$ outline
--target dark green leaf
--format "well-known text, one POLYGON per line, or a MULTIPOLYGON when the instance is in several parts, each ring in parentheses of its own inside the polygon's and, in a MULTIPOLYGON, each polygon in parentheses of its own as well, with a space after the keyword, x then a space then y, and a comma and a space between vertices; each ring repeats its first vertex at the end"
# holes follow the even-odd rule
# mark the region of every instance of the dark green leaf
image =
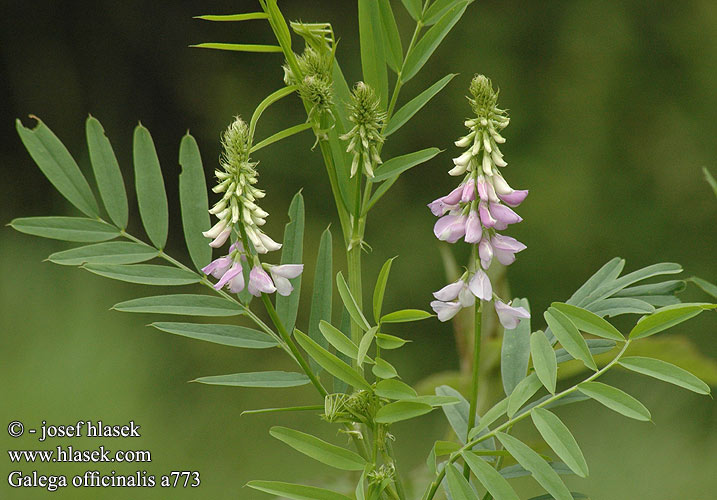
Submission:
POLYGON ((320 488, 316 487, 273 481, 251 481, 246 484, 252 488, 263 492, 294 500, 352 500, 344 495, 320 488))
POLYGON ((423 16, 423 24, 427 26, 434 24, 452 7, 460 2, 460 0, 436 0, 430 4, 430 5, 423 16))
POLYGON ((311 435, 295 430, 283 427, 275 426, 270 429, 270 434, 298 451, 320 462, 338 469, 350 471, 363 470, 366 465, 366 461, 362 457, 351 451, 329 443, 311 435))
POLYGON ((310 379, 305 375, 300 373, 279 371, 268 371, 264 372, 254 372, 240 373, 225 375, 201 377, 192 381, 205 384, 214 385, 245 387, 278 388, 292 387, 304 385, 310 383, 310 379))
MULTIPOLYGON (((510 395, 518 383, 526 377, 530 356, 530 333, 531 331, 530 318, 520 320, 518 326, 514 329, 505 329, 501 350, 501 374, 503 386, 506 395, 510 395)), ((527 299, 514 299, 512 305, 515 307, 522 307, 529 311, 530 307, 527 299)))
POLYGON ((243 313, 239 305, 226 299, 207 295, 185 294, 177 294, 173 295, 167 295, 144 297, 130 300, 116 304, 113 309, 124 312, 145 313, 170 314, 197 316, 233 316, 243 313))
POLYGON ((401 0, 404 6, 414 20, 418 21, 421 17, 422 13, 422 0, 401 0))
POLYGON ((397 257, 394 257, 387 260, 383 265, 380 271, 374 288, 373 297, 373 312, 376 323, 380 322, 382 308, 387 282, 392 264, 393 260, 397 257))
POLYGON ((620 365, 628 369, 687 389, 697 393, 706 395, 710 393, 710 388, 707 384, 691 373, 673 364, 660 360, 651 358, 634 356, 622 358, 619 362, 620 365))
POLYGON ((386 107, 388 99, 388 79, 381 26, 381 16, 378 0, 358 0, 358 14, 360 41, 361 60, 364 82, 370 86, 380 98, 382 109, 386 107))
MULTIPOLYGON (((299 191, 293 198, 288 211, 290 221, 285 227, 281 260, 281 264, 301 264, 303 255, 304 215, 304 202, 303 197, 299 191)), ((276 310, 279 317, 288 332, 293 331, 296 321, 298 310, 301 286, 301 274, 299 276, 290 280, 294 288, 289 297, 277 294, 276 301, 276 310)))
POLYGON ((551 306, 566 315, 570 320, 579 330, 604 338, 620 341, 624 341, 624 338, 618 330, 608 322, 599 316, 591 312, 576 306, 557 302, 553 302, 551 306))
POLYGON ((477 494, 468 482, 453 464, 446 464, 446 477, 449 491, 453 500, 480 500, 477 494))
POLYGON ((106 136, 103 128, 98 120, 90 116, 86 122, 86 135, 91 163, 100 194, 110 219, 120 228, 126 228, 128 221, 128 202, 125 187, 120 168, 110 142, 106 136))
POLYGON ((484 460, 471 453, 462 453, 463 458, 483 486, 485 487, 495 500, 519 500, 518 496, 503 476, 495 469, 484 460))
POLYGON ((131 242, 106 242, 83 246, 51 254, 48 258, 51 262, 63 265, 100 264, 132 264, 146 261, 158 256, 158 250, 143 244, 131 242))
POLYGON ((544 314, 547 323, 555 336, 559 341, 565 350, 572 355, 575 359, 580 359, 589 368, 597 371, 597 367, 584 339, 570 319, 562 313, 556 309, 551 307, 544 314))
POLYGON ((358 389, 371 390, 371 386, 366 381, 358 372, 335 356, 324 349, 305 334, 295 329, 294 334, 297 341, 306 352, 324 369, 335 377, 358 389))
POLYGON ((532 334, 530 340, 530 346, 534 369, 537 376, 545 387, 552 393, 555 393, 557 377, 557 361, 555 352, 549 342, 543 331, 538 330, 532 334))
MULTIPOLYGON (((316 263, 311 307, 308 330, 309 337, 324 348, 328 348, 328 336, 325 340, 320 331, 320 326, 321 322, 330 322, 332 313, 332 295, 333 285, 332 278, 333 274, 332 259, 332 236, 328 227, 322 234, 319 245, 316 263)), ((312 369, 315 371, 321 368, 312 360, 312 369)), ((342 332, 338 331, 339 335, 348 340, 342 332)))
POLYGON ((509 397, 508 401, 507 412, 508 417, 512 418, 519 409, 542 387, 542 383, 536 374, 532 372, 532 374, 523 379, 515 388, 509 397))
POLYGON ((585 382, 578 385, 578 389, 583 393, 607 407, 630 418, 643 421, 649 421, 651 417, 649 410, 636 399, 628 394, 618 389, 603 383, 597 382, 585 382))
POLYGON ((377 383, 375 390, 375 392, 378 396, 390 399, 407 399, 416 397, 417 395, 416 391, 411 387, 403 382, 393 379, 386 379, 377 383))
POLYGON ((397 311, 387 314, 380 318, 380 323, 394 323, 413 322, 433 317, 434 315, 423 310, 411 309, 406 309, 397 311))
POLYGON ((51 216, 53 217, 31 217, 14 219, 10 224, 14 229, 23 233, 48 238, 79 242, 99 242, 113 239, 120 235, 118 228, 101 221, 79 217, 51 216))
POLYGON ((338 272, 336 278, 338 291, 343 303, 351 317, 358 325, 362 330, 367 331, 370 327, 370 326, 364 316, 351 293, 347 284, 343 276, 342 272, 338 272))
POLYGON ((389 120, 384 131, 384 136, 387 137, 402 127, 407 122, 454 78, 457 74, 448 74, 432 85, 427 89, 400 108, 389 120))
POLYGON ((376 414, 375 421, 378 423, 391 424, 400 421, 414 418, 423 415, 432 411, 433 407, 427 404, 413 401, 404 400, 388 404, 380 408, 376 414))
POLYGON ((535 408, 531 413, 531 419, 545 441, 566 464, 578 475, 582 477, 587 477, 588 473, 588 467, 583 455, 575 439, 569 430, 561 420, 555 415, 547 410, 540 408, 535 408))
POLYGON ((651 315, 642 317, 631 331, 629 335, 629 339, 637 339, 647 337, 683 322, 699 314, 704 310, 716 308, 717 305, 712 304, 690 303, 686 303, 673 306, 667 306, 656 311, 651 315))
POLYGON ((98 206, 87 181, 81 172, 77 164, 67 149, 52 131, 38 117, 30 116, 38 122, 34 129, 25 128, 20 119, 16 120, 16 128, 21 140, 31 156, 42 172, 61 194, 76 207, 86 215, 92 217, 98 217, 98 206))
POLYGON ((370 180, 374 183, 382 181, 399 175, 405 171, 413 167, 429 160, 441 152, 438 148, 432 147, 404 155, 392 158, 384 163, 376 169, 375 176, 370 180))
POLYGON ((179 163, 181 167, 181 172, 179 176, 179 192, 181 207, 183 229, 188 250, 193 263, 199 271, 210 262, 212 255, 212 250, 202 232, 208 230, 210 226, 210 219, 208 211, 208 203, 207 188, 201 156, 195 139, 188 133, 181 139, 179 154, 179 163))
POLYGON ((132 283, 163 286, 185 285, 200 282, 200 276, 190 271, 170 266, 147 264, 124 265, 120 264, 88 264, 83 267, 93 273, 104 277, 132 283))
POLYGON ((140 215, 147 234, 152 242, 157 248, 162 249, 166 242, 168 231, 168 213, 167 198, 160 165, 152 138, 148 130, 141 125, 137 125, 134 132, 133 151, 136 189, 140 215))
POLYGON ((269 53, 282 52, 282 48, 280 46, 272 45, 250 44, 217 43, 217 41, 191 45, 189 47, 221 50, 228 51, 250 52, 269 53))
POLYGON ((378 0, 383 37, 383 43, 386 48, 386 59, 388 64, 395 72, 399 71, 403 61, 403 51, 400 36, 398 29, 389 0, 378 0))
POLYGON ((166 332, 186 337, 223 345, 244 348, 261 349, 273 347, 278 345, 276 341, 263 332, 249 328, 241 326, 222 324, 208 324, 192 323, 170 322, 153 322, 150 326, 166 332))

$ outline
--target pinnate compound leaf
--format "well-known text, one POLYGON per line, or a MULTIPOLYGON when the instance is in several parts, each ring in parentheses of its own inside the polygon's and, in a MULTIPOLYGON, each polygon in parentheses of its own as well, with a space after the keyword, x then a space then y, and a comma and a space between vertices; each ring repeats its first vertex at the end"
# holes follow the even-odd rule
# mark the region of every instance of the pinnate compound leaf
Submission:
POLYGON ((413 167, 425 162, 431 159, 441 152, 439 148, 432 147, 418 151, 389 159, 379 167, 377 168, 374 176, 370 181, 375 183, 397 176, 413 167))
POLYGON ((337 287, 340 296, 346 309, 353 320, 361 328, 366 332, 370 327, 370 326, 365 318, 351 292, 343 276, 342 272, 338 272, 336 277, 337 287))
POLYGON ((380 318, 380 323, 394 323, 413 322, 433 317, 434 315, 423 310, 411 309, 406 309, 393 312, 385 315, 380 318))
POLYGON ((575 326, 580 330, 584 332, 604 338, 619 341, 624 341, 623 335, 612 325, 601 317, 585 309, 565 303, 555 302, 550 306, 566 315, 575 326))
POLYGON ((158 251, 151 247, 143 244, 131 242, 104 242, 75 248, 51 254, 48 258, 51 262, 62 265, 101 264, 132 264, 146 261, 158 256, 158 251))
POLYGON ((453 464, 446 464, 446 475, 448 488, 453 500, 481 500, 465 478, 456 468, 453 464))
POLYGON ((588 473, 588 467, 581 450, 572 434, 562 421, 554 414, 547 410, 540 408, 534 408, 531 413, 531 419, 545 441, 566 464, 578 475, 582 477, 587 477, 588 473))
POLYGON ((38 117, 30 116, 38 122, 35 127, 31 129, 24 126, 20 120, 16 120, 16 129, 22 141, 30 155, 43 173, 58 191, 63 196, 88 217, 97 217, 99 209, 88 183, 74 159, 64 145, 57 137, 38 117))
POLYGON ((404 399, 415 398, 417 395, 416 391, 411 387, 403 382, 393 379, 385 379, 378 382, 375 389, 375 393, 379 396, 384 398, 397 400, 404 399))
POLYGON ((461 455, 481 484, 485 487, 495 500, 519 500, 518 496, 503 476, 494 468, 484 460, 473 454, 465 452, 461 455))
POLYGON ((400 108, 389 120, 384 131, 384 136, 387 137, 402 127, 406 123, 419 111, 454 78, 457 74, 448 74, 432 85, 400 108))
MULTIPOLYGON (((290 222, 285 227, 281 259, 281 264, 302 264, 304 227, 305 216, 304 211, 304 202, 302 194, 298 192, 293 198, 288 211, 290 222)), ((281 321, 289 332, 293 331, 297 317, 301 286, 301 274, 297 277, 289 280, 294 288, 289 297, 277 294, 276 301, 276 311, 281 321)))
POLYGON ((36 217, 18 218, 11 221, 10 226, 22 233, 48 238, 78 242, 99 242, 114 239, 120 235, 119 230, 114 226, 98 220, 80 217, 50 216, 48 217, 36 217))
POLYGON ((368 383, 358 372, 334 355, 328 352, 302 332, 295 329, 294 334, 297 341, 302 348, 324 369, 329 373, 340 380, 358 389, 371 390, 371 386, 368 383))
POLYGON ((196 316, 233 316, 242 314, 242 310, 238 304, 223 298, 206 295, 190 294, 177 294, 173 295, 167 295, 144 297, 126 301, 116 304, 113 309, 123 312, 169 314, 196 316))
POLYGON ((251 372, 214 376, 207 376, 198 378, 192 381, 210 385, 215 385, 245 387, 272 388, 280 388, 300 386, 310 383, 310 379, 305 375, 301 373, 278 371, 267 371, 263 372, 251 372))
POLYGON ((389 424, 417 417, 433 411, 433 407, 429 404, 407 400, 390 403, 380 408, 376 414, 375 422, 380 423, 389 424))
POLYGON ((179 154, 179 163, 181 167, 181 172, 179 176, 179 191, 183 229, 188 250, 192 261, 196 269, 200 270, 210 262, 212 255, 212 250, 202 232, 208 230, 210 226, 210 219, 208 211, 208 201, 207 188, 201 156, 195 139, 188 133, 181 139, 179 154))
POLYGON ((193 272, 171 266, 147 264, 136 264, 132 265, 114 264, 88 264, 83 267, 94 274, 108 278, 126 282, 150 285, 165 286, 172 286, 192 284, 200 282, 200 276, 193 272))
POLYGON ((542 487, 552 495, 557 500, 572 500, 572 496, 554 469, 537 453, 517 438, 501 432, 495 433, 499 440, 522 467, 529 471, 542 487))
POLYGON ((106 210, 111 220, 120 228, 126 228, 128 221, 128 202, 124 183, 119 165, 110 142, 106 136, 103 128, 98 120, 90 116, 86 122, 86 136, 91 164, 101 197, 106 210))
POLYGON ((166 242, 168 231, 168 209, 166 193, 160 165, 153 140, 148 130, 140 124, 134 129, 133 152, 136 190, 139 209, 144 228, 151 241, 157 248, 162 249, 166 242))
POLYGON ((190 338, 233 347, 260 349, 274 347, 278 345, 276 341, 263 332, 242 326, 223 324, 209 324, 193 323, 171 322, 153 322, 150 326, 165 332, 190 338))
MULTIPOLYGON (((515 329, 505 329, 503 339, 501 350, 501 376, 505 394, 509 396, 518 384, 526 377, 530 356, 530 335, 531 329, 530 322, 530 318, 522 318, 515 329)), ((527 299, 516 299, 512 302, 513 307, 522 307, 529 311, 531 310, 527 299)))
POLYGON ((671 306, 667 306, 656 311, 652 314, 641 318, 629 334, 629 339, 638 339, 650 336, 683 322, 699 314, 704 310, 717 308, 717 304, 686 303, 671 306))
POLYGON ((362 457, 350 450, 331 444, 311 435, 295 430, 278 426, 270 428, 270 434, 298 451, 320 462, 342 470, 352 471, 363 470, 366 465, 366 461, 362 457))
POLYGON ((377 324, 380 322, 381 312, 388 279, 393 260, 397 257, 394 257, 387 260, 383 265, 380 271, 374 288, 372 305, 373 307, 374 318, 377 324))
MULTIPOLYGON (((332 236, 328 227, 322 234, 320 241, 316 262, 311 308, 309 319, 308 335, 313 340, 326 349, 331 340, 323 331, 322 326, 325 323, 329 335, 333 334, 337 342, 353 344, 343 333, 331 326, 333 282, 332 281, 333 272, 332 255, 332 236)), ((316 371, 321 368, 314 361, 311 361, 312 369, 316 371)), ((349 355, 335 346, 341 353, 349 355)))
POLYGON ((538 330, 532 334, 530 339, 531 353, 534 368, 537 376, 548 391, 554 394, 557 380, 557 360, 555 352, 549 342, 543 331, 538 330))
POLYGON ((293 500, 351 500, 349 497, 332 491, 321 488, 296 484, 274 481, 251 481, 246 484, 252 488, 266 493, 276 495, 293 500))
POLYGON ((509 397, 508 401, 507 412, 508 417, 512 418, 519 409, 543 386, 536 373, 532 373, 532 374, 523 379, 515 388, 509 397))
POLYGON ((600 382, 585 382, 578 385, 579 391, 609 408, 630 418, 642 421, 648 421, 652 418, 648 409, 636 399, 628 394, 616 388, 600 382))
POLYGON ((580 359, 587 367, 597 371, 597 367, 591 354, 583 337, 568 317, 556 309, 551 307, 544 314, 547 323, 555 336, 561 344, 564 349, 576 359, 580 359))
POLYGON ((635 372, 649 376, 687 389, 700 394, 706 395, 710 394, 710 388, 707 384, 691 373, 673 364, 661 360, 645 357, 633 356, 620 359, 618 363, 625 368, 635 372))

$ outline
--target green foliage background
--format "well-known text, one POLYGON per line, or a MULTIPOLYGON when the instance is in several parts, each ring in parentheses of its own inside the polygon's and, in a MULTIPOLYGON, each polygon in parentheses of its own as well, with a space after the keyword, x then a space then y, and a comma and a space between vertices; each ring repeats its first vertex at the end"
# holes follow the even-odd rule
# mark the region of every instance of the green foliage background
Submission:
MULTIPOLYGON (((572 1, 534 2, 484 0, 474 3, 432 60, 403 92, 403 102, 448 72, 461 74, 410 123, 386 142, 386 158, 433 145, 448 151, 404 176, 370 218, 367 240, 374 250, 365 259, 368 276, 375 276, 383 260, 397 254, 385 308, 423 307, 445 279, 432 227, 434 219, 424 205, 453 187, 447 169, 468 108, 463 97, 473 72, 488 74, 501 89, 500 102, 511 111, 511 125, 505 132, 509 183, 532 192, 520 210, 525 221, 510 232, 529 247, 508 271, 513 294, 530 297, 533 311, 543 311, 551 301, 566 299, 592 272, 615 254, 628 259, 627 270, 661 261, 680 262, 689 274, 716 281, 717 202, 699 170, 703 165, 717 171, 717 6, 714 2, 572 1)), ((116 465, 121 475, 145 468, 156 476, 171 470, 200 470, 201 489, 171 492, 172 498, 264 498, 260 493, 240 488, 248 479, 334 482, 331 470, 310 462, 267 435, 271 424, 306 429, 320 426, 310 414, 238 417, 242 409, 318 402, 310 387, 273 391, 201 386, 185 382, 199 376, 291 366, 283 353, 230 349, 175 337, 144 327, 151 319, 108 311, 113 303, 150 292, 146 289, 108 281, 88 273, 40 261, 64 244, 22 235, 7 228, 0 232, 1 423, 19 418, 29 427, 99 419, 116 425, 133 419, 142 426, 142 438, 135 441, 54 441, 48 444, 152 450, 153 463, 116 465)), ((86 172, 90 169, 82 126, 88 112, 101 119, 131 187, 131 136, 138 119, 153 132, 170 194, 170 251, 185 257, 176 195, 179 141, 188 128, 197 139, 208 175, 219 154, 218 135, 235 114, 248 116, 264 96, 281 85, 280 56, 203 51, 186 47, 202 41, 271 41, 270 31, 262 22, 211 24, 190 19, 194 14, 254 11, 252 1, 63 3, 47 1, 7 3, 0 23, 2 74, 0 222, 20 216, 74 213, 33 164, 14 131, 14 118, 36 113, 60 136, 86 172)), ((590 402, 562 410, 591 464, 591 478, 567 482, 597 499, 707 499, 717 488, 717 403, 645 378, 610 377, 653 409, 654 426, 628 421, 590 402)), ((261 187, 267 190, 268 233, 280 239, 292 193, 303 187, 307 213, 306 274, 311 276, 320 233, 334 218, 329 188, 318 151, 309 151, 313 138, 305 133, 258 154, 261 187)), ((450 326, 431 320, 406 327, 399 333, 415 340, 394 359, 409 383, 434 372, 458 368, 450 326)), ((281 5, 288 19, 332 22, 340 40, 338 56, 348 80, 360 78, 355 2, 285 2, 281 5)), ((436 411, 409 428, 396 426, 400 466, 416 466, 447 429, 436 411)), ((717 357, 714 314, 706 314, 666 335, 690 337, 707 356, 717 357)), ((264 114, 258 135, 264 136, 305 119, 298 99, 288 99, 264 114)), ((167 498, 164 490, 66 490, 54 494, 62 498, 167 498)), ((72 474, 98 468, 94 464, 12 465, 2 457, 2 479, 11 470, 72 474)), ((2 432, 2 449, 43 447, 31 438, 11 439, 2 432)), ((39 498, 38 490, 13 490, 3 483, 2 498, 39 498)), ((398 2, 393 2, 403 35, 409 37, 410 21, 398 2)), ((690 288, 683 298, 703 301, 702 294, 690 288)), ((142 231, 135 207, 129 228, 142 231)), ((533 482, 524 480, 521 492, 537 491, 533 482)), ((309 316, 305 307, 298 323, 309 316)))

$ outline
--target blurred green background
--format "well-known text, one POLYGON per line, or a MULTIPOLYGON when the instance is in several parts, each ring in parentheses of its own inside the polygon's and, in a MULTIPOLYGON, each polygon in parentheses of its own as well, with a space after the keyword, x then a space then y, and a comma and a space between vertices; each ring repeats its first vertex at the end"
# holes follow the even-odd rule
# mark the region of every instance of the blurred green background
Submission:
MULTIPOLYGON (((469 109, 463 95, 474 72, 486 73, 501 90, 500 101, 512 118, 503 150, 510 165, 504 173, 512 185, 532 192, 519 210, 525 221, 510 232, 529 247, 508 270, 513 293, 530 298, 534 314, 554 300, 565 300, 592 272, 614 255, 628 259, 627 270, 662 261, 680 262, 687 273, 716 281, 717 201, 701 175, 702 165, 717 173, 717 4, 713 1, 482 1, 474 3, 434 57, 402 91, 402 103, 448 72, 461 74, 412 121, 386 143, 384 158, 435 145, 447 152, 404 175, 371 215, 366 239, 374 250, 364 258, 369 289, 384 259, 398 254, 385 308, 428 307, 430 294, 446 282, 426 203, 450 190, 456 180, 446 175, 469 109)), ((252 478, 329 484, 340 481, 338 474, 304 458, 267 435, 270 425, 288 425, 341 441, 312 414, 239 417, 244 409, 318 402, 310 387, 273 391, 203 386, 186 382, 198 376, 268 369, 292 369, 283 353, 232 349, 174 337, 143 326, 155 319, 108 311, 115 302, 162 291, 111 282, 85 272, 41 261, 68 244, 33 238, 4 227, 0 234, 1 424, 18 418, 29 427, 100 419, 113 425, 135 420, 143 429, 137 440, 55 441, 49 444, 152 450, 153 463, 116 465, 119 475, 145 469, 156 476, 174 470, 200 470, 203 485, 197 490, 67 489, 52 494, 62 498, 265 498, 242 486, 252 478)), ((262 22, 213 24, 191 19, 195 14, 255 11, 254 1, 68 2, 10 0, 3 2, 0 33, 1 143, 0 222, 31 215, 76 214, 32 163, 14 131, 14 118, 36 113, 63 140, 86 173, 89 169, 83 122, 89 112, 104 124, 131 187, 131 136, 138 119, 153 132, 170 195, 170 252, 186 260, 176 197, 178 143, 188 128, 197 139, 209 177, 219 154, 218 135, 236 113, 248 117, 263 97, 283 84, 280 56, 201 51, 187 46, 204 41, 271 42, 269 27, 262 22)), ((561 410, 582 446, 592 471, 589 480, 568 479, 570 486, 597 499, 707 500, 717 492, 717 405, 713 400, 637 376, 615 373, 608 378, 652 408, 655 425, 632 422, 590 402, 561 410)), ((320 154, 309 149, 314 139, 305 133, 257 155, 269 218, 267 232, 280 240, 291 195, 303 187, 307 210, 306 275, 310 279, 319 235, 329 223, 338 228, 320 154)), ((415 341, 391 358, 409 383, 435 372, 458 369, 451 326, 431 320, 392 331, 415 341)), ((288 20, 331 21, 340 40, 338 57, 350 82, 360 79, 355 2, 283 1, 281 5, 288 20)), ((437 411, 409 426, 395 425, 400 466, 405 470, 422 464, 433 440, 445 436, 445 419, 437 411)), ((717 358, 715 314, 705 314, 666 335, 691 338, 704 354, 717 358)), ((258 132, 262 137, 305 119, 298 101, 288 99, 265 114, 258 132)), ((113 470, 92 464, 12 465, 2 457, 3 479, 12 470, 73 474, 90 469, 113 470)), ((37 489, 11 489, 2 479, 1 498, 41 498, 49 494, 37 489)), ((2 431, 2 449, 43 448, 31 437, 11 439, 2 431)), ((406 45, 413 25, 398 1, 392 1, 406 45)), ((521 480, 522 494, 540 491, 532 480, 521 480)), ((141 235, 141 224, 134 206, 130 228, 141 235)), ((704 294, 690 288, 684 300, 706 300, 704 294)), ((343 266, 344 257, 337 246, 334 261, 343 266)), ((306 323, 309 309, 303 307, 298 325, 306 323)))

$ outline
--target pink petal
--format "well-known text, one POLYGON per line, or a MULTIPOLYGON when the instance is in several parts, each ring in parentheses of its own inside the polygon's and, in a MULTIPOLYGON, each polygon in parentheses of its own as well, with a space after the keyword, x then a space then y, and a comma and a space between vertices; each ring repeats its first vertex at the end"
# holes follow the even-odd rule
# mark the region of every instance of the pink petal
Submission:
POLYGON ((261 293, 265 293, 269 294, 276 291, 276 287, 267 273, 260 266, 256 266, 251 269, 248 289, 251 294, 255 296, 261 296, 261 293))
POLYGON ((465 228, 466 216, 460 215, 446 215, 439 219, 434 226, 434 234, 439 240, 446 241, 450 243, 454 243, 459 239, 465 235, 465 228))
POLYGON ((441 198, 443 202, 449 205, 453 205, 457 204, 460 200, 462 195, 463 190, 463 186, 459 186, 454 189, 447 195, 441 198))
POLYGON ((489 210, 487 205, 483 200, 479 204, 479 213, 481 221, 485 227, 491 228, 495 226, 497 221, 493 216, 489 210))
POLYGON ((434 297, 440 301, 444 301, 445 302, 453 300, 457 298, 461 289, 462 289, 464 283, 460 280, 453 283, 449 284, 445 286, 441 289, 433 293, 434 297))
POLYGON ((522 307, 517 307, 517 308, 510 306, 510 303, 506 304, 499 300, 495 300, 495 309, 501 323, 505 329, 513 329, 517 327, 520 319, 525 319, 530 318, 530 313, 522 307))
POLYGON ((219 290, 225 286, 230 280, 234 279, 237 275, 241 275, 242 271, 241 263, 235 262, 232 266, 213 287, 217 290, 219 290))
POLYGON ((490 280, 487 275, 483 270, 477 270, 469 283, 469 287, 474 296, 482 300, 488 301, 492 299, 492 286, 490 280))
POLYGON ((443 322, 447 321, 451 319, 460 311, 462 307, 460 303, 456 302, 443 302, 438 300, 436 301, 432 301, 430 304, 432 308, 437 315, 439 320, 443 322))
POLYGON ((521 222, 523 219, 515 212, 510 208, 506 206, 499 203, 494 203, 490 202, 490 211, 494 218, 499 222, 505 225, 517 223, 521 222))
POLYGON ((490 243, 487 238, 483 238, 479 244, 478 249, 482 267, 487 270, 490 266, 493 256, 493 249, 490 243))
POLYGON ((471 178, 463 187, 461 198, 461 202, 469 202, 475 200, 476 196, 475 189, 475 183, 471 178))
POLYGON ((502 201, 511 206, 516 207, 522 203, 528 195, 529 191, 527 190, 513 190, 511 194, 498 195, 502 201))
POLYGON ((304 264, 284 264, 282 265, 274 266, 270 268, 271 274, 280 276, 286 278, 292 279, 297 277, 303 272, 304 264))
POLYGON ((480 220, 478 213, 473 209, 469 214, 466 222, 466 226, 465 242, 473 244, 477 243, 481 240, 482 234, 482 228, 480 220))
POLYGON ((207 275, 211 275, 217 279, 221 278, 224 274, 233 264, 233 260, 228 256, 223 256, 213 261, 201 270, 207 275))

